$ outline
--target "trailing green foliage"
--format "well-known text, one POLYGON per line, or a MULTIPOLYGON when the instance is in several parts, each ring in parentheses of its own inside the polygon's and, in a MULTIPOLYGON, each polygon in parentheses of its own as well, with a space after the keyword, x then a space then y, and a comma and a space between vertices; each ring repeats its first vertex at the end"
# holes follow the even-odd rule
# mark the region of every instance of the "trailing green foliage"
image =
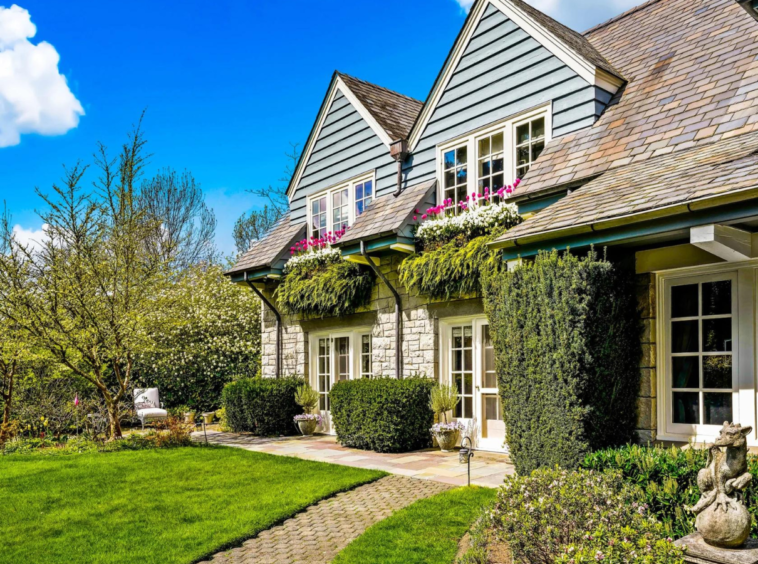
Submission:
POLYGON ((433 446, 429 430, 433 423, 433 414, 430 404, 431 391, 435 384, 432 380, 424 378, 413 378, 399 379, 383 377, 340 382, 335 385, 330 393, 332 422, 335 426, 339 442, 345 446, 379 452, 405 452, 433 446))
POLYGON ((508 544, 513 554, 514 562, 527 562, 531 564, 573 564, 600 560, 617 564, 683 564, 682 552, 667 536, 663 526, 649 515, 642 496, 638 489, 624 482, 618 473, 601 473, 582 470, 540 469, 527 476, 507 476, 503 485, 498 492, 498 499, 490 514, 491 524, 497 537, 508 544))
POLYGON ((298 433, 292 421, 294 416, 302 413, 303 409, 295 401, 296 390, 303 384, 303 378, 296 376, 280 378, 263 378, 243 379, 227 384, 223 392, 223 399, 228 426, 235 432, 249 432, 259 436, 282 435, 292 435, 298 433))
POLYGON ((447 299, 478 294, 481 292, 481 280, 484 272, 488 265, 499 261, 500 252, 490 250, 487 246, 497 235, 489 235, 475 238, 469 241, 459 238, 433 249, 409 256, 400 265, 398 269, 400 282, 412 293, 425 295, 435 299, 447 299))
MULTIPOLYGON (((666 448, 651 446, 628 445, 620 448, 603 450, 587 455, 582 464, 583 468, 598 470, 619 470, 627 482, 639 486, 651 511, 665 526, 670 537, 679 538, 694 532, 695 515, 683 510, 684 505, 692 506, 699 500, 700 493, 697 483, 697 473, 707 465, 707 450, 690 448, 682 449, 676 447, 666 448)), ((748 454, 748 471, 753 475, 753 480, 743 492, 745 505, 753 516, 752 522, 751 537, 758 538, 758 457, 748 454)))
POLYGON ((588 451, 631 442, 636 422, 636 398, 639 390, 640 324, 634 301, 632 276, 592 253, 582 258, 554 252, 537 255, 536 259, 510 272, 498 267, 488 271, 485 282, 485 304, 496 354, 496 366, 509 448, 518 473, 525 475, 539 467, 577 467, 588 451))
POLYGON ((337 317, 353 313, 356 309, 369 303, 373 284, 373 276, 372 271, 338 257, 333 262, 314 268, 306 264, 299 264, 288 271, 276 293, 278 304, 283 312, 291 314, 301 314, 308 317, 337 317))

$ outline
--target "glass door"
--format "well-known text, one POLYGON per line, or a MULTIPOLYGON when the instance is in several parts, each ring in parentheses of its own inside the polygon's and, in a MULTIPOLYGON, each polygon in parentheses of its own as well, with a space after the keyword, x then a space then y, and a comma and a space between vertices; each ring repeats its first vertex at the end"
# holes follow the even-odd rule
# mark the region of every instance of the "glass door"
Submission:
POLYGON ((314 343, 313 354, 315 358, 315 378, 316 388, 319 394, 319 407, 323 420, 322 430, 329 433, 333 433, 330 416, 331 407, 330 394, 332 387, 338 382, 352 379, 352 351, 350 335, 326 335, 317 338, 314 343))
POLYGON ((500 450, 504 448, 505 438, 505 426, 503 420, 495 366, 495 353, 490 334, 489 324, 481 324, 480 329, 480 352, 481 368, 479 372, 481 379, 477 386, 480 396, 479 400, 480 418, 481 423, 479 443, 481 448, 500 450))

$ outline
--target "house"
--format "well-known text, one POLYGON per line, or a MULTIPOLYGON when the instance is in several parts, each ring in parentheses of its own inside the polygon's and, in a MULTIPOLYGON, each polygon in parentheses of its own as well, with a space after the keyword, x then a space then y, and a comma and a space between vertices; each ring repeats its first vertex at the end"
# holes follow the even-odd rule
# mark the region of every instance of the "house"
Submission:
POLYGON ((458 384, 461 401, 454 416, 475 427, 479 448, 503 449, 504 435, 486 316, 480 298, 435 301, 407 292, 398 281, 397 267, 414 249, 412 215, 444 199, 460 200, 479 190, 480 182, 495 186, 523 177, 512 197, 525 221, 492 243, 513 265, 546 249, 585 251, 594 244, 634 263, 640 309, 644 320, 642 382, 638 403, 640 440, 712 439, 725 419, 753 426, 750 444, 758 446, 756 400, 758 225, 758 25, 754 2, 729 0, 652 0, 580 35, 519 0, 476 0, 425 102, 335 72, 288 190, 290 213, 265 237, 256 243, 228 273, 234 282, 249 284, 268 303, 263 318, 263 375, 303 373, 322 394, 328 429, 328 391, 336 381, 369 376, 423 373, 458 384), (273 294, 295 241, 351 226, 336 246, 345 258, 380 270, 369 305, 352 315, 325 319, 302 319, 277 313, 273 294))

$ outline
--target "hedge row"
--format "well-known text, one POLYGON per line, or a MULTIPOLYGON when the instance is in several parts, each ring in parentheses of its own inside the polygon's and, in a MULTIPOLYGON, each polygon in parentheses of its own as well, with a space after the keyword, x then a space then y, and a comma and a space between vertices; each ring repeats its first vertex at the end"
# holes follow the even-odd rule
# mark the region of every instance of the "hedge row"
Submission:
POLYGON ((293 421, 294 416, 302 413, 304 409, 295 402, 295 392, 304 381, 301 377, 291 376, 277 379, 269 378, 260 378, 244 379, 230 383, 224 389, 222 396, 229 428, 235 432, 249 432, 260 436, 283 435, 292 435, 298 433, 293 421))
POLYGON ((424 378, 395 379, 390 377, 339 382, 331 390, 331 416, 340 443, 349 447, 391 453, 404 452, 432 447, 430 429, 433 424, 433 415, 430 405, 430 397, 434 382, 424 378))

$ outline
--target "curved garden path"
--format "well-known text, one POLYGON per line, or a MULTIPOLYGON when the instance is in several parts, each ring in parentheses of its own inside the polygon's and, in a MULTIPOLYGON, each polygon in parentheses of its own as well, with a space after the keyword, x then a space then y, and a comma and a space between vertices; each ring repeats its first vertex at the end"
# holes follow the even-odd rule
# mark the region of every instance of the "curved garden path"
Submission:
POLYGON ((264 531, 246 542, 240 547, 216 554, 213 559, 201 564, 327 564, 353 540, 362 534, 367 528, 398 510, 418 500, 435 495, 452 487, 435 481, 391 475, 321 501, 279 525, 264 531))

